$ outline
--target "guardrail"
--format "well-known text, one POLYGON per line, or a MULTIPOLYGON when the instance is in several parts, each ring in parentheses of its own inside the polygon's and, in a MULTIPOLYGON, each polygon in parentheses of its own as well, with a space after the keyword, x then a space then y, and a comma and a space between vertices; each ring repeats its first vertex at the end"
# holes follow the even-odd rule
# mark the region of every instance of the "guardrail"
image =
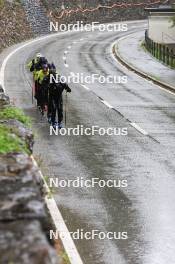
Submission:
POLYGON ((148 32, 146 29, 145 34, 145 45, 148 51, 155 57, 167 65, 173 68, 175 68, 175 55, 174 51, 167 46, 163 44, 157 43, 152 40, 148 37, 148 32))

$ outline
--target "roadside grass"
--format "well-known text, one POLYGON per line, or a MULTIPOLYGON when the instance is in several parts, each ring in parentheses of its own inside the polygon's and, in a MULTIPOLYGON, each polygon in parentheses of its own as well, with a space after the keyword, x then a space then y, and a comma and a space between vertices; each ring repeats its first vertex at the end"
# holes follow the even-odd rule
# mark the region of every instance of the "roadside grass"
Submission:
POLYGON ((50 187, 49 180, 49 176, 44 176, 44 179, 48 187, 48 191, 47 196, 48 199, 52 199, 54 194, 55 194, 55 192, 54 187, 50 187))
POLYGON ((64 262, 64 264, 71 264, 71 263, 67 254, 65 251, 61 251, 60 254, 60 255, 62 258, 64 262))
POLYGON ((0 0, 0 8, 3 8, 4 4, 4 0, 0 0))
POLYGON ((31 127, 31 120, 28 116, 27 117, 21 109, 15 107, 9 106, 7 107, 5 107, 0 113, 0 119, 4 120, 4 119, 8 120, 6 119, 15 119, 19 121, 28 127, 31 127))
POLYGON ((140 45, 142 49, 144 49, 145 52, 148 52, 147 47, 146 49, 145 41, 142 41, 140 45))
POLYGON ((0 154, 5 154, 9 153, 20 152, 30 154, 30 152, 28 148, 27 147, 26 143, 12 131, 13 130, 4 125, 0 125, 0 154))
POLYGON ((155 80, 160 81, 162 79, 160 77, 153 75, 150 76, 153 77, 155 80))

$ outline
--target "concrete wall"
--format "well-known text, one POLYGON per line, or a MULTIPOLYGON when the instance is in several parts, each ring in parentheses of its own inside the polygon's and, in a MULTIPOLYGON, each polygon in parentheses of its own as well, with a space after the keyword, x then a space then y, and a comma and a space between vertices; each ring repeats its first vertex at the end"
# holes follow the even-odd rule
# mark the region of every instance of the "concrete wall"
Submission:
POLYGON ((175 16, 175 12, 172 13, 163 13, 165 14, 158 13, 150 15, 148 19, 149 24, 149 28, 148 33, 150 38, 154 41, 158 43, 169 44, 175 44, 175 27, 172 27, 171 17, 175 16))

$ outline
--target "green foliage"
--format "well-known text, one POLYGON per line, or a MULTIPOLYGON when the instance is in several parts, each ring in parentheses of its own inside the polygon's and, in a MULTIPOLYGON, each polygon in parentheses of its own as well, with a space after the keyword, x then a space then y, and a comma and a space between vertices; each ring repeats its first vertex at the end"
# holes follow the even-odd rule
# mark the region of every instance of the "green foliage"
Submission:
POLYGON ((0 125, 0 154, 4 154, 16 152, 28 153, 29 155, 29 151, 25 142, 20 139, 16 134, 11 131, 13 130, 7 127, 8 126, 0 125))
POLYGON ((0 9, 2 9, 4 5, 4 0, 0 0, 0 9))
POLYGON ((64 251, 63 250, 60 254, 65 264, 71 264, 68 256, 66 252, 64 251))
POLYGON ((11 106, 4 108, 0 113, 0 119, 15 119, 19 121, 25 125, 29 127, 31 126, 31 119, 25 115, 23 111, 22 110, 15 107, 12 107, 11 106))
POLYGON ((171 18, 170 21, 172 23, 171 27, 175 27, 175 16, 171 18))

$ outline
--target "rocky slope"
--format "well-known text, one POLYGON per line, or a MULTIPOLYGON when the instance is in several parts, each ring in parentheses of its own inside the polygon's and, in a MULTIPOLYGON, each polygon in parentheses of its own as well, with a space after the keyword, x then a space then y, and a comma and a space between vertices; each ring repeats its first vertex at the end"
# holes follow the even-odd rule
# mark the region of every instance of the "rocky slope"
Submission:
POLYGON ((41 0, 48 11, 48 15, 50 15, 50 19, 58 21, 60 24, 64 22, 65 23, 73 23, 76 21, 84 21, 84 23, 88 23, 93 21, 97 21, 102 23, 116 21, 128 20, 141 19, 146 18, 147 14, 144 10, 145 7, 150 6, 157 6, 164 3, 169 4, 174 3, 174 0, 160 0, 158 4, 149 5, 153 3, 158 2, 154 0, 147 1, 149 0, 122 0, 124 1, 116 0, 89 0, 85 1, 81 0, 76 0, 72 1, 66 0, 59 1, 55 0, 41 0), (109 8, 105 8, 106 5, 109 8), (71 11, 68 15, 68 13, 71 9, 71 11), (79 10, 75 12, 78 8, 79 10), (84 10, 83 12, 80 10, 84 10))
POLYGON ((34 35, 33 34, 27 21, 25 13, 19 1, 8 1, 0 0, 0 52, 6 47, 10 46, 15 43, 17 43, 30 38, 34 35))

